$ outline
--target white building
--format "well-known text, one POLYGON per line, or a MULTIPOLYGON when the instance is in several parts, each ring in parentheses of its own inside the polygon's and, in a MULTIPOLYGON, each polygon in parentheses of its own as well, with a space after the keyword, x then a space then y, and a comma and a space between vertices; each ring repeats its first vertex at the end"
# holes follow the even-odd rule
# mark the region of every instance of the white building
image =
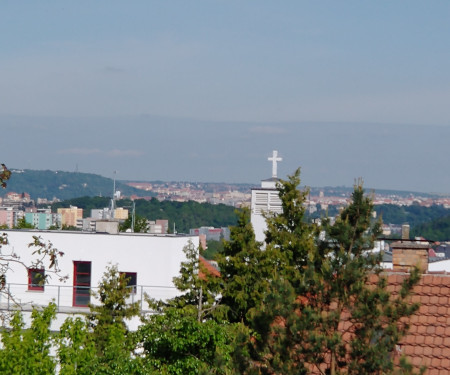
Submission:
MULTIPOLYGON (((188 235, 155 235, 135 233, 120 233, 116 234, 61 231, 6 230, 9 244, 2 247, 2 254, 14 253, 20 257, 20 263, 10 262, 10 268, 7 272, 5 289, 14 297, 15 302, 5 294, 0 295, 0 309, 9 310, 20 308, 25 311, 31 311, 32 306, 44 306, 53 300, 58 306, 58 317, 53 328, 57 329, 69 314, 89 313, 88 303, 97 303, 90 293, 98 286, 108 265, 117 265, 119 271, 125 273, 129 278, 133 291, 130 301, 140 301, 141 311, 148 311, 148 306, 145 301, 145 294, 156 299, 164 299, 171 298, 179 294, 173 283, 173 278, 179 275, 180 265, 186 259, 183 249, 191 240, 197 248, 198 244, 198 236, 188 235), (58 260, 61 276, 67 276, 67 280, 62 281, 47 269, 27 269, 23 264, 30 266, 37 255, 32 253, 34 248, 28 246, 33 240, 33 236, 39 236, 44 243, 51 242, 53 247, 64 253, 58 260), (44 285, 38 282, 40 274, 48 275, 48 283, 44 285)), ((134 330, 138 324, 138 318, 128 325, 134 330)))
POLYGON ((265 232, 267 229, 266 219, 264 218, 264 214, 269 214, 274 213, 278 214, 282 212, 282 205, 276 185, 279 180, 277 177, 277 162, 282 161, 282 157, 278 157, 278 153, 275 149, 272 156, 267 159, 272 162, 272 178, 261 181, 261 188, 252 188, 251 209, 251 221, 255 234, 255 238, 257 241, 264 242, 265 238, 265 232))

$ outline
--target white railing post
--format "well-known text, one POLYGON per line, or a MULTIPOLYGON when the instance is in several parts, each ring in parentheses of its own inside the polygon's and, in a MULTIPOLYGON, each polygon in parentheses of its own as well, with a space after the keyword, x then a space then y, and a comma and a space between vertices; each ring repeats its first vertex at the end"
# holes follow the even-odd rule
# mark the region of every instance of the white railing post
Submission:
POLYGON ((58 291, 57 306, 58 312, 60 312, 60 285, 58 285, 58 291))

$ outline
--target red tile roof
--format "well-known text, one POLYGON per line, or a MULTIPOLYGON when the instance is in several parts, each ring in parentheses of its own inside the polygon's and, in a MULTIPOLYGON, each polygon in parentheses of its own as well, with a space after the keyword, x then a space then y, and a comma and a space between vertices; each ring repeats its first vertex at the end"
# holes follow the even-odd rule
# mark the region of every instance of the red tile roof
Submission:
MULTIPOLYGON (((444 374, 450 374, 450 274, 440 272, 436 273, 429 272, 423 275, 414 289, 414 293, 411 298, 411 302, 421 304, 418 310, 409 320, 410 329, 397 346, 394 356, 398 360, 401 355, 405 355, 413 366, 418 370, 423 366, 427 367, 425 375, 444 374)), ((387 278, 388 284, 387 288, 394 296, 401 288, 402 281, 410 275, 402 271, 387 270, 384 274, 387 278)), ((349 315, 344 313, 343 318, 339 325, 339 329, 343 334, 344 341, 350 338, 352 330, 352 324, 348 319, 349 315)), ((369 284, 375 284, 379 276, 371 275, 369 279, 369 284)), ((315 374, 320 372, 315 368, 311 367, 311 373, 315 374)), ((323 370, 327 367, 324 363, 323 370)))
MULTIPOLYGON (((412 364, 418 368, 423 365, 428 367, 425 374, 441 374, 450 373, 450 274, 442 273, 436 274, 428 273, 423 275, 419 283, 414 289, 414 294, 411 301, 420 303, 419 310, 410 318, 410 328, 408 333, 402 340, 398 348, 398 352, 407 356, 410 360, 412 364)), ((398 290, 402 281, 408 274, 403 273, 387 272, 388 282, 390 290, 398 290)))
POLYGON ((201 266, 201 267, 199 271, 199 276, 202 280, 206 278, 205 272, 204 274, 203 270, 208 273, 208 274, 213 276, 220 277, 220 271, 216 268, 207 260, 203 257, 204 256, 199 255, 199 262, 201 266))

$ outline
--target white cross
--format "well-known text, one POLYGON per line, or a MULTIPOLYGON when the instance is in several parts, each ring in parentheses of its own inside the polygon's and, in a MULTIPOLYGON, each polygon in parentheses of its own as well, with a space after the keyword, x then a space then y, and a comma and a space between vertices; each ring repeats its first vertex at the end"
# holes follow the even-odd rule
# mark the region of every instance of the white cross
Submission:
POLYGON ((267 160, 272 161, 272 178, 277 178, 277 163, 278 161, 282 161, 282 157, 278 157, 278 152, 277 150, 273 150, 273 154, 271 158, 270 156, 267 160))

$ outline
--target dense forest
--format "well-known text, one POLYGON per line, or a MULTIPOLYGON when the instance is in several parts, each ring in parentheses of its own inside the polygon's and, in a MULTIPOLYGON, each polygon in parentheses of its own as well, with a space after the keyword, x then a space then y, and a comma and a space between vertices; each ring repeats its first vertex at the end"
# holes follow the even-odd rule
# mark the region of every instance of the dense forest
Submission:
MULTIPOLYGON (((7 185, 2 193, 13 192, 21 193, 24 192, 29 193, 32 199, 45 198, 50 200, 56 197, 62 200, 85 196, 111 196, 113 189, 113 180, 99 175, 86 173, 57 171, 53 171, 47 170, 43 171, 33 170, 16 170, 12 169, 12 173, 7 185)), ((133 194, 142 195, 142 191, 131 187, 119 181, 116 181, 116 189, 128 196, 133 194)), ((151 196, 151 191, 145 194, 151 196)))
MULTIPOLYGON (((217 205, 206 203, 198 203, 193 201, 185 202, 159 201, 156 199, 149 200, 139 199, 134 201, 135 203, 136 215, 143 217, 149 220, 165 219, 169 219, 169 227, 173 232, 174 224, 177 232, 182 233, 189 233, 189 229, 204 226, 210 226, 219 227, 232 225, 236 225, 237 219, 235 208, 221 204, 217 205)), ((110 206, 110 199, 103 197, 86 197, 76 198, 56 203, 52 205, 52 210, 56 211, 57 208, 62 207, 76 206, 83 209, 83 215, 86 217, 90 215, 90 210, 103 208, 110 206)), ((116 202, 117 206, 128 208, 131 213, 132 201, 128 199, 123 199, 116 202)))
POLYGON ((382 217, 384 223, 391 224, 401 224, 408 223, 411 227, 415 227, 421 224, 433 221, 433 220, 450 215, 450 210, 440 205, 434 205, 430 207, 427 207, 414 204, 410 206, 400 206, 387 204, 375 206, 375 210, 378 216, 382 217))
POLYGON ((438 218, 429 222, 420 224, 412 228, 411 233, 412 236, 420 236, 432 241, 450 241, 450 216, 446 216, 444 217, 438 218))

